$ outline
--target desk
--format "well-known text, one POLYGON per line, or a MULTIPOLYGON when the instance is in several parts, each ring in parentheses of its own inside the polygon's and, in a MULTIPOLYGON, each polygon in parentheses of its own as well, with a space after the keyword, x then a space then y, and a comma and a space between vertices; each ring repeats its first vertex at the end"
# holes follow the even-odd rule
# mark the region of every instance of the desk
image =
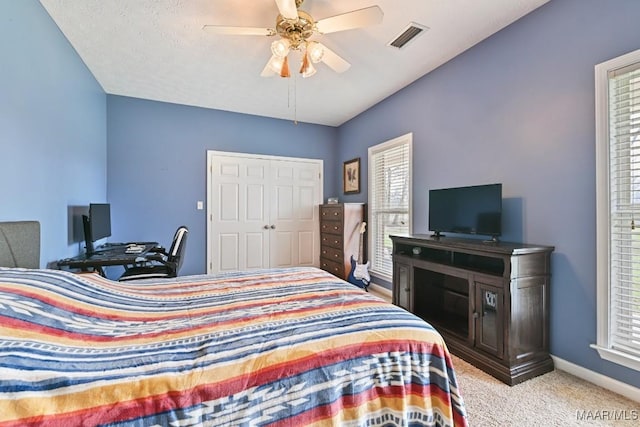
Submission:
POLYGON ((144 255, 159 244, 156 242, 138 242, 137 245, 144 246, 143 251, 136 253, 126 253, 127 244, 100 247, 92 255, 83 254, 70 258, 60 260, 56 263, 60 267, 66 267, 86 271, 92 269, 104 277, 103 267, 110 266, 122 266, 126 267, 138 264, 144 259, 144 255))

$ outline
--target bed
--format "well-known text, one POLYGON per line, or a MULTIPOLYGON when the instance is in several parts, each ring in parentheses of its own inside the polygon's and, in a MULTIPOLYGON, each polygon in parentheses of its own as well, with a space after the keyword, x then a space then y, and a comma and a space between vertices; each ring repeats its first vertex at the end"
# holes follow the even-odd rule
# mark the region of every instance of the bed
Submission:
POLYGON ((449 354, 441 336, 421 319, 317 268, 278 269, 184 277, 154 282, 117 283, 95 274, 78 274, 54 270, 0 267, 0 426, 56 425, 215 426, 282 426, 325 425, 358 426, 467 425, 466 414, 449 354))

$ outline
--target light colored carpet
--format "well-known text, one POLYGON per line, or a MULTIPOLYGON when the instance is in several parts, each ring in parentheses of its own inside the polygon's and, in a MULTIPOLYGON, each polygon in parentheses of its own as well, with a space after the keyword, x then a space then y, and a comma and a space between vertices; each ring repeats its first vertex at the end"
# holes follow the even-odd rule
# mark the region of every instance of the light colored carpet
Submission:
POLYGON ((519 426, 636 426, 640 425, 640 404, 564 372, 556 370, 514 386, 508 386, 453 355, 453 362, 462 396, 466 406, 470 426, 519 426))

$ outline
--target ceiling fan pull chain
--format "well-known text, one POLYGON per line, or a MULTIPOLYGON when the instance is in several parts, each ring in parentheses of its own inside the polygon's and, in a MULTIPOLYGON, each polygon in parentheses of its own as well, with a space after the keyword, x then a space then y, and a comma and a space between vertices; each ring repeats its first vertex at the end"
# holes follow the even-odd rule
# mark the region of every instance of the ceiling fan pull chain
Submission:
POLYGON ((297 76, 294 76, 293 81, 293 88, 294 96, 293 94, 294 100, 294 124, 296 125, 298 124, 297 117, 297 76))
POLYGON ((287 93, 287 108, 291 108, 293 101, 294 116, 293 121, 296 126, 298 124, 297 119, 297 92, 296 79, 294 75, 294 78, 289 80, 288 84, 287 93))

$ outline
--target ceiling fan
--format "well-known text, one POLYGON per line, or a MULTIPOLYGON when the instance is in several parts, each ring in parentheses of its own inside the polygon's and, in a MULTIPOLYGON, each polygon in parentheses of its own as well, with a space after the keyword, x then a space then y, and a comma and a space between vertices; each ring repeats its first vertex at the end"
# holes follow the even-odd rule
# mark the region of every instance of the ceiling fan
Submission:
POLYGON ((379 6, 373 6, 326 18, 316 21, 306 12, 299 9, 304 0, 275 0, 279 13, 276 19, 275 28, 244 27, 231 26, 205 25, 202 29, 212 33, 228 35, 244 35, 281 36, 271 44, 272 55, 261 74, 264 78, 278 74, 282 77, 290 77, 288 61, 288 55, 291 50, 300 51, 303 55, 299 72, 305 78, 313 75, 317 72, 313 64, 322 62, 340 74, 350 68, 351 64, 321 43, 310 39, 316 34, 325 34, 359 28, 380 23, 383 17, 383 13, 379 6))

